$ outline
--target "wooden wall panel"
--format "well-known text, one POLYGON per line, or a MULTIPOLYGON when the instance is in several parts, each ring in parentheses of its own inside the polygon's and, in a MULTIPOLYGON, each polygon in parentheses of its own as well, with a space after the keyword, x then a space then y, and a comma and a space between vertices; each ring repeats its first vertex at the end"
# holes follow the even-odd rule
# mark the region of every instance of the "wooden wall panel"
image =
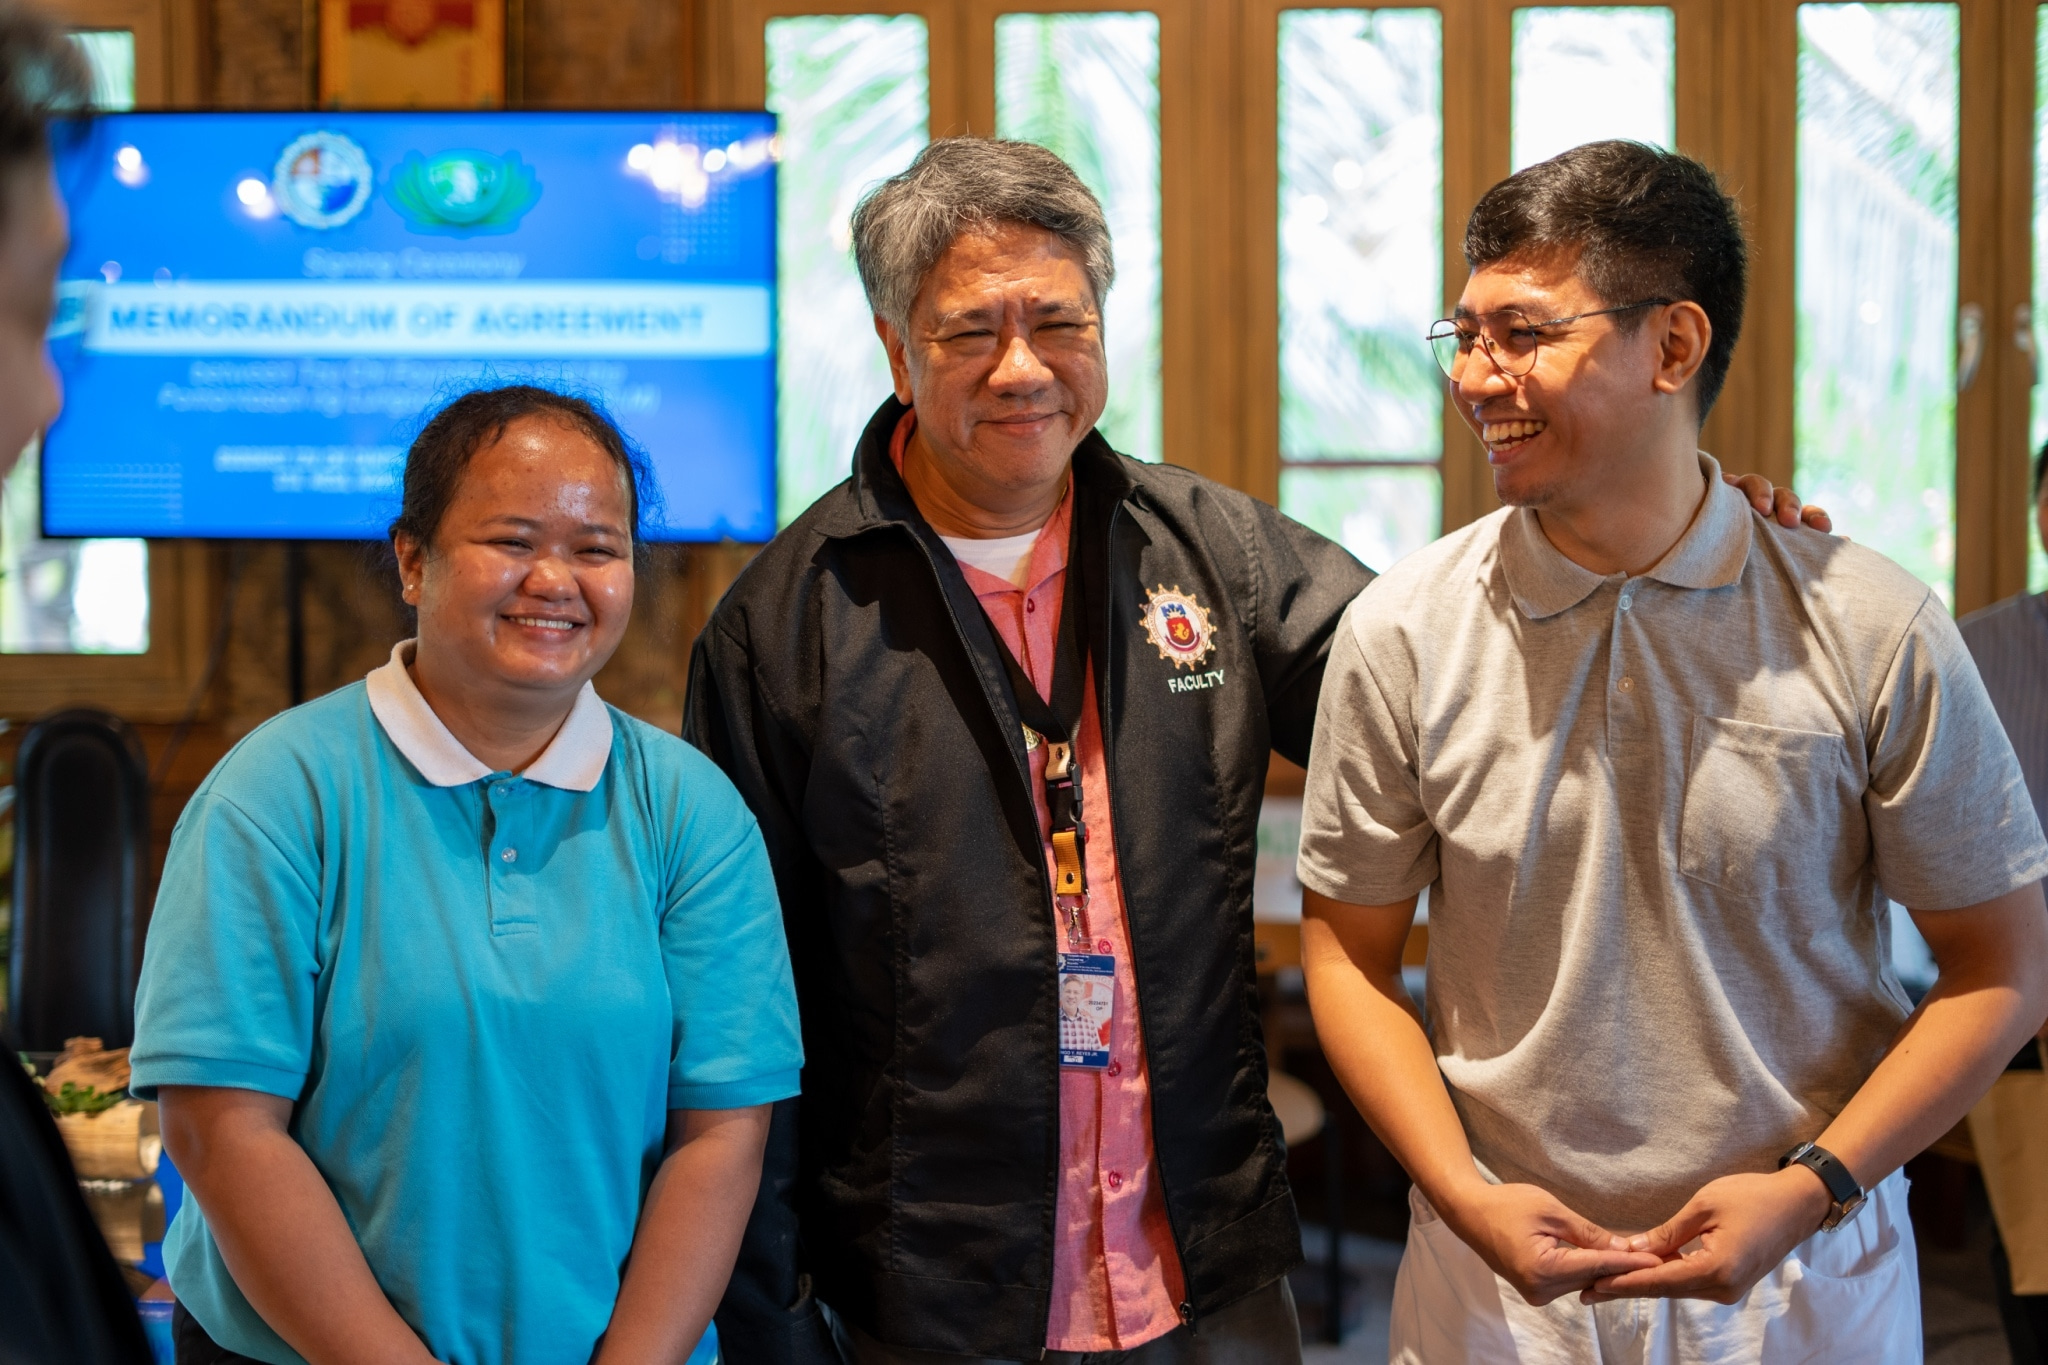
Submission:
MULTIPOLYGON (((1505 0, 1448 0, 1444 7, 1444 146, 1443 263, 1444 313, 1450 315, 1470 274, 1463 255, 1464 232, 1472 210, 1488 189, 1509 174, 1511 165, 1512 5, 1505 0)), ((1457 530, 1500 506, 1484 447, 1464 420, 1446 384, 1444 418, 1442 531, 1457 530)))
POLYGON ((1252 462, 1246 440, 1250 323, 1249 220, 1264 211, 1270 217, 1275 198, 1256 199, 1247 192, 1249 68, 1239 44, 1242 4, 1237 0, 1194 0, 1187 39, 1188 59, 1184 74, 1162 69, 1162 112, 1169 97, 1189 120, 1185 137, 1163 128, 1163 206, 1166 213, 1164 351, 1167 400, 1172 400, 1176 375, 1186 386, 1188 424, 1163 429, 1183 442, 1179 451, 1168 444, 1166 457, 1237 488, 1252 488, 1252 462))
POLYGON ((308 107, 312 102, 317 34, 307 0, 212 0, 210 83, 207 102, 224 109, 283 109, 308 107))
POLYGON ((669 108, 686 104, 693 92, 692 65, 686 55, 678 60, 691 34, 684 22, 685 7, 674 0, 524 0, 522 103, 533 108, 669 108))
POLYGON ((1961 49, 1965 75, 1960 87, 1960 217, 1958 307, 1979 309, 1983 315, 1982 356, 1974 382, 1958 393, 1956 407, 1957 477, 1955 494, 1958 525, 1973 527, 1974 534, 1957 536, 1953 602, 1960 614, 1988 604, 1996 598, 1998 536, 1994 533, 1999 407, 2006 348, 1998 345, 1999 319, 2011 311, 2004 304, 2004 265, 1999 256, 1998 176, 2001 157, 2001 67, 1998 50, 2004 7, 1998 0, 1963 0, 1961 7, 1961 49))
POLYGON ((1987 302, 1987 378, 1995 411, 1990 428, 1981 508, 1958 506, 1963 525, 1980 529, 1986 540, 1983 592, 1992 601, 2025 590, 2034 519, 2029 485, 2031 469, 2031 409, 2040 360, 2036 347, 2043 320, 2032 317, 2036 5, 2030 0, 2006 0, 2000 8, 1994 40, 1999 70, 1997 125, 2000 132, 1993 169, 1995 230, 1986 236, 2001 265, 1993 299, 1987 302))
POLYGON ((1231 145, 1238 171, 1234 184, 1237 209, 1233 239, 1237 284, 1235 303, 1239 334, 1233 347, 1239 393, 1236 405, 1234 485, 1276 506, 1279 499, 1280 429, 1278 155, 1277 31, 1281 6, 1276 0, 1257 0, 1237 6, 1234 43, 1237 68, 1235 130, 1231 145))
POLYGON ((1718 29, 1719 98, 1695 113, 1707 115, 1700 148, 1742 207, 1751 241, 1751 272, 1745 322, 1724 390, 1703 431, 1702 444, 1732 470, 1761 472, 1778 484, 1790 484, 1793 472, 1792 371, 1797 328, 1793 270, 1796 242, 1796 9, 1788 0, 1721 0, 1718 29))

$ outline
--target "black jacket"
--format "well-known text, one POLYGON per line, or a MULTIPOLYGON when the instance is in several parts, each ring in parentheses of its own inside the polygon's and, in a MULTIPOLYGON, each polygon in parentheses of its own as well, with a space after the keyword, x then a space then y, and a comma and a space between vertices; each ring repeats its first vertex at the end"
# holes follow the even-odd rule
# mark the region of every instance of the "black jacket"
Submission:
MULTIPOLYGON (((1042 1355, 1049 1313, 1058 1135, 1054 921, 1019 719, 993 630, 951 555, 918 512, 888 454, 903 406, 888 401, 867 426, 850 480, 828 493, 754 559, 715 610, 694 651, 684 734, 729 773, 759 819, 779 882, 808 1054, 801 1100, 778 1111, 763 1188, 717 1327, 735 1365, 829 1359, 810 1293, 883 1343, 1010 1359, 1042 1355)), ((1345 607, 1371 577, 1348 553, 1256 500, 1179 468, 1131 461, 1091 433, 1075 453, 1077 548, 1086 566, 1088 638, 1107 752, 1115 835, 1150 1073, 1157 1168, 1195 1319, 1275 1280, 1301 1257, 1256 1010, 1250 906, 1258 814, 1271 750, 1305 763, 1330 637, 1345 607), (1149 644, 1141 615, 1154 588, 1178 588, 1208 610, 1216 648, 1190 670, 1149 644)))

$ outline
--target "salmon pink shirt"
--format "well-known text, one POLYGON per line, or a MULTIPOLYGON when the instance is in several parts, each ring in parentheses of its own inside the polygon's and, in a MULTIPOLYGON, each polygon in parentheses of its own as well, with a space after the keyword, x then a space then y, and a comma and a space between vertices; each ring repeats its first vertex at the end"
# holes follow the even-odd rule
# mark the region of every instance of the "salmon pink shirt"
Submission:
MULTIPOLYGON (((1060 1150, 1051 1306, 1046 1345, 1049 1350, 1092 1352, 1133 1349, 1178 1327, 1184 1282, 1160 1186, 1153 1144, 1149 1082, 1110 812, 1105 759, 1092 669, 1085 681, 1078 745, 1089 894, 1084 923, 1094 952, 1113 954, 1116 965, 1110 1064, 1104 1070, 1061 1069, 1060 1150)), ((1050 700, 1073 502, 1072 486, 1034 545, 1023 588, 962 562, 959 567, 999 635, 1045 699, 1050 700)), ((1032 784, 1050 889, 1054 860, 1043 774, 1047 745, 1030 750, 1032 784)), ((907 412, 892 438, 892 457, 900 472, 916 414, 907 412)), ((1068 940, 1064 921, 1055 923, 1060 944, 1068 940)))

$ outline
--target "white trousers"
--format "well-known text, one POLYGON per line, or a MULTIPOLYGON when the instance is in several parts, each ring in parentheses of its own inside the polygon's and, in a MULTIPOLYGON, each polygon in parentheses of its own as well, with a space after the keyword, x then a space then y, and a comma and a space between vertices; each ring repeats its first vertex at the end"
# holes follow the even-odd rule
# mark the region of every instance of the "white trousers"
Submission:
POLYGON ((1874 1190, 1867 1204, 1848 1222, 1805 1240, 1733 1306, 1688 1299, 1630 1299, 1588 1306, 1574 1292, 1540 1308, 1530 1306, 1443 1222, 1418 1191, 1410 1190, 1411 1228, 1396 1283, 1390 1335, 1392 1365, 1714 1365, 1737 1362, 1779 1365, 1831 1362, 1859 1365, 1920 1365, 1923 1349, 1915 1242, 1907 1211, 1907 1181, 1896 1171, 1874 1190))

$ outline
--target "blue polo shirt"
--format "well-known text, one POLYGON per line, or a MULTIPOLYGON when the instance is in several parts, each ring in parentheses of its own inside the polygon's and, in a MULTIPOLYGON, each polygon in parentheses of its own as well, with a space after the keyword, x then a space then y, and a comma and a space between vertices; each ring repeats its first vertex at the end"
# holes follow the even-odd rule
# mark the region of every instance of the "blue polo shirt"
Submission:
MULTIPOLYGON (((409 641, 367 680, 276 717, 235 746, 200 787, 177 825, 150 929, 138 997, 132 1089, 150 1098, 162 1084, 243 1088, 296 1100, 290 1130, 329 1184, 385 1294, 438 1358, 453 1365, 557 1365, 588 1360, 610 1317, 642 1201, 661 1159, 667 1111, 755 1106, 797 1094, 802 1060, 790 967, 770 868, 755 821, 723 774, 685 743, 606 706, 589 687, 545 753, 520 776, 488 771, 442 726, 409 679, 409 641)), ((188 1197, 166 1240, 169 1277, 180 1300, 222 1347, 280 1365, 301 1360, 251 1309, 224 1266, 196 1197, 188 1197)))

